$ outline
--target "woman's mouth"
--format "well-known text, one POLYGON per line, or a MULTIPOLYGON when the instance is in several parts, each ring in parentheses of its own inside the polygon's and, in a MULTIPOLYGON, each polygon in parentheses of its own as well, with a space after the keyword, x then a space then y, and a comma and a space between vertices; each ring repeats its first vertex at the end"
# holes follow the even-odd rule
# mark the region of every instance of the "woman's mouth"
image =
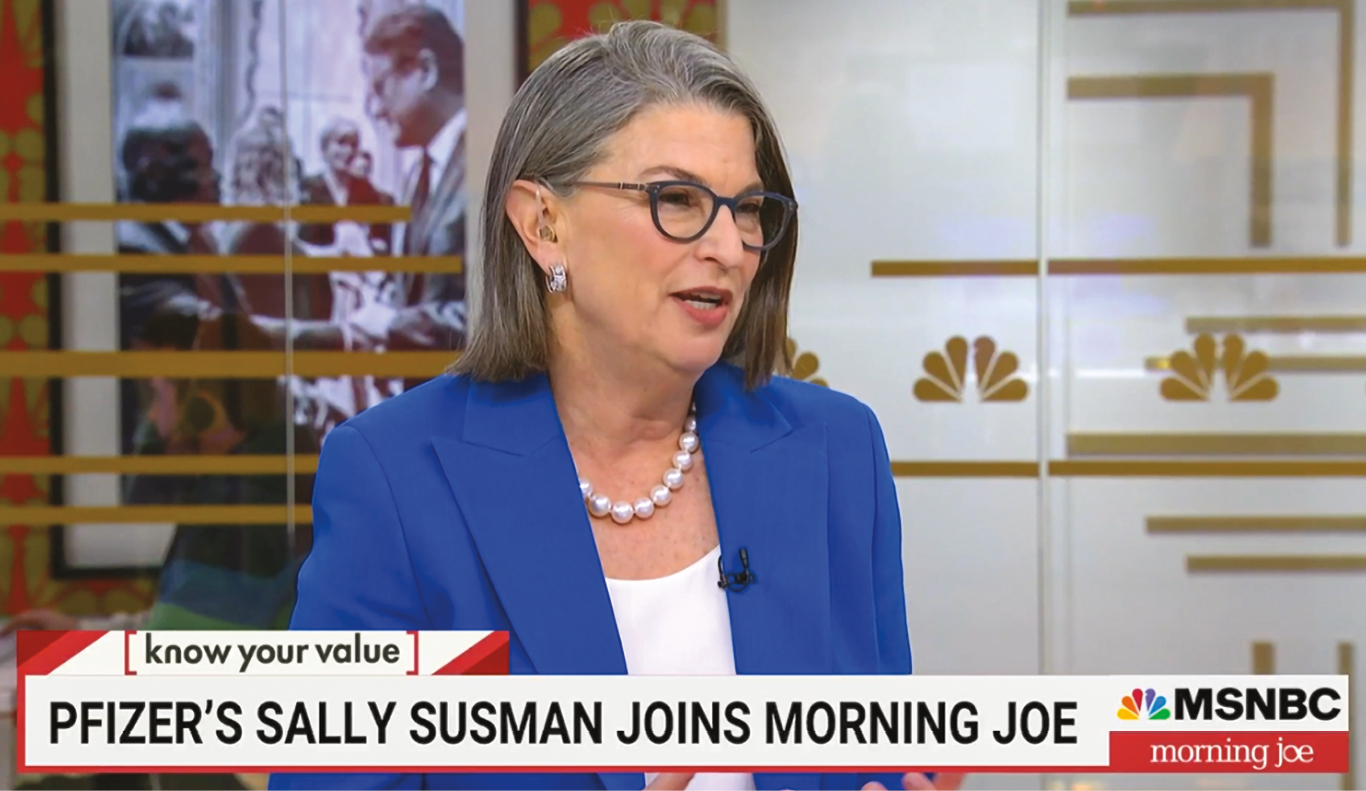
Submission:
POLYGON ((670 294, 692 320, 706 328, 712 329, 721 325, 727 316, 731 299, 731 292, 721 289, 707 287, 686 290, 670 294))

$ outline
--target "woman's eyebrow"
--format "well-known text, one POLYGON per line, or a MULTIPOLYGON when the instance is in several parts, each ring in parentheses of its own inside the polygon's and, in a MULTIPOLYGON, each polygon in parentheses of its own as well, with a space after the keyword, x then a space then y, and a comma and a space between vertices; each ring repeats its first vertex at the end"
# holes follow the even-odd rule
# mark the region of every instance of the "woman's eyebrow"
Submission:
POLYGON ((693 181, 707 186, 707 181, 699 175, 685 169, 674 166, 666 165, 659 165, 647 169, 641 172, 642 178, 652 174, 661 173, 669 175, 681 180, 693 181))
MULTIPOLYGON (((692 181, 710 187, 708 181, 699 175, 685 169, 668 165, 659 165, 647 169, 641 172, 640 178, 644 178, 652 174, 661 173, 669 175, 681 180, 692 181)), ((740 191, 742 193, 754 191, 763 189, 762 181, 757 180, 740 191)))

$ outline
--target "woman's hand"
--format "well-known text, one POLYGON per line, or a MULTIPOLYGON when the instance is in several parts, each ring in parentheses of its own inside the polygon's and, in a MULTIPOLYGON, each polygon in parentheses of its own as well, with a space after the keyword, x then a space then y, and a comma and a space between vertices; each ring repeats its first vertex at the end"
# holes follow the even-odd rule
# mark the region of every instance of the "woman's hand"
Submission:
POLYGON ((352 257, 372 257, 373 253, 371 246, 367 229, 352 221, 344 221, 335 224, 335 247, 338 255, 352 257))
POLYGON ((694 777, 694 773, 662 773, 646 786, 646 791, 683 791, 694 777))
MULTIPOLYGON (((939 773, 934 781, 930 781, 928 777, 921 773, 912 772, 904 775, 902 779, 902 784, 904 791, 956 791, 960 789, 966 775, 962 773, 939 773)), ((863 786, 863 791, 886 791, 885 787, 877 782, 871 782, 863 786)))
POLYGON ((78 622, 76 618, 50 609, 36 609, 20 613, 7 622, 0 630, 0 636, 6 636, 20 629, 33 630, 74 630, 78 628, 78 622))

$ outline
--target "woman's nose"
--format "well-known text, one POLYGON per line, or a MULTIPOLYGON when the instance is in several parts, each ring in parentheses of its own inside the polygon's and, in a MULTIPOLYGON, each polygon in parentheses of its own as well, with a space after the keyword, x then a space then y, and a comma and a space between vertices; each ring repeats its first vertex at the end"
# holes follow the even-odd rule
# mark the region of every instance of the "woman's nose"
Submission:
POLYGON ((715 249, 708 257, 714 258, 727 267, 739 266, 743 261, 747 251, 744 245, 742 235, 736 222, 735 209, 729 206, 721 206, 711 226, 703 237, 704 241, 715 245, 715 249))

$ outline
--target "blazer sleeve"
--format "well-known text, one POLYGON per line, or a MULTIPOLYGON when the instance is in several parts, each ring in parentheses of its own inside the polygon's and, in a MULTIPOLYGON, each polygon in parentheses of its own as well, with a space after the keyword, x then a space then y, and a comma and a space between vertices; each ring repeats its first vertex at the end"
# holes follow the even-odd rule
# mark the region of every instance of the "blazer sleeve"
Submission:
POLYGON ((873 578, 878 638, 878 671, 885 674, 908 674, 913 671, 905 599, 905 589, 902 558, 902 525, 896 489, 883 432, 871 408, 867 412, 871 436, 874 476, 875 522, 873 541, 873 578))
MULTIPOLYGON (((313 493, 314 545, 299 574, 298 597, 290 628, 296 630, 404 630, 431 629, 431 623, 423 608, 392 491, 387 478, 368 441, 357 429, 344 425, 331 432, 324 443, 313 493)), ((415 789, 423 787, 423 774, 399 774, 278 773, 270 778, 271 789, 415 789)))
MULTIPOLYGON (((875 415, 869 408, 867 414, 870 429, 874 476, 875 521, 873 540, 873 575, 875 612, 878 642, 878 672, 884 674, 910 674, 912 666, 906 609, 901 544, 902 527, 896 490, 884 437, 875 415)), ((852 788, 861 789, 867 782, 876 781, 892 791, 902 788, 901 773, 859 773, 852 788)))

